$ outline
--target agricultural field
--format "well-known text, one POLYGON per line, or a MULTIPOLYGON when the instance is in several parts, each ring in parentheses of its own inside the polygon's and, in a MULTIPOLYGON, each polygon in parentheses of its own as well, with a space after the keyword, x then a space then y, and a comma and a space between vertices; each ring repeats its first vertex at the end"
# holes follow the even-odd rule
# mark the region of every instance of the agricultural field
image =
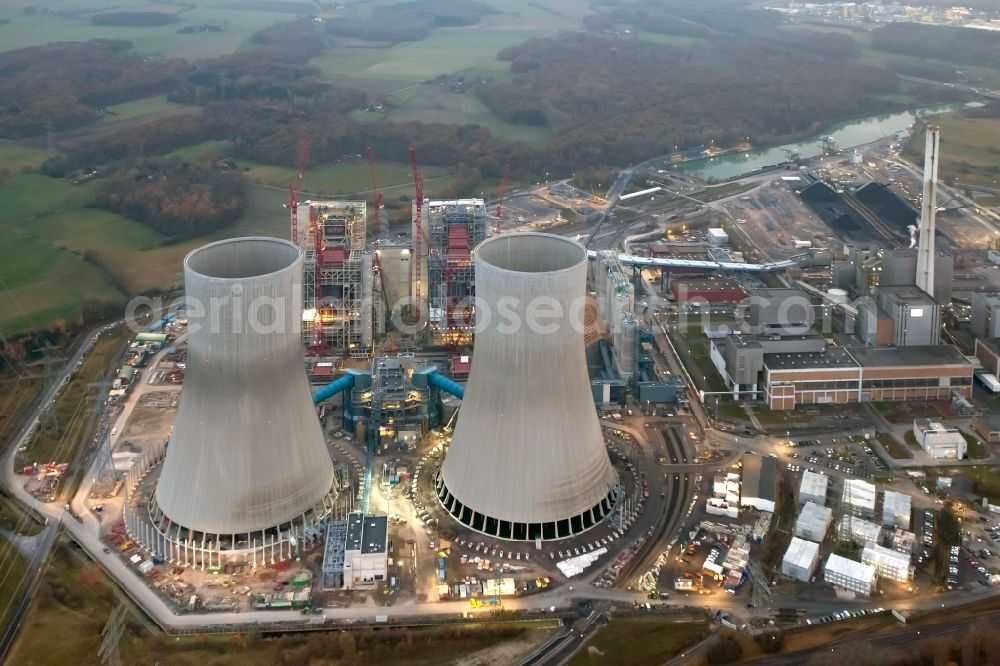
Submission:
POLYGON ((584 666, 606 664, 613 664, 617 666, 638 666, 646 664, 664 663, 685 648, 704 639, 709 633, 707 622, 677 622, 676 618, 641 617, 637 618, 620 618, 600 628, 568 662, 569 666, 584 666))
POLYGON ((44 149, 24 145, 8 141, 0 141, 0 170, 5 170, 12 175, 23 171, 35 169, 40 166, 49 155, 44 149))
POLYGON ((102 117, 100 122, 110 122, 134 119, 175 110, 184 106, 167 101, 166 95, 159 95, 107 107, 105 113, 102 117))
POLYGON ((277 22, 295 19, 303 3, 266 2, 255 5, 267 5, 266 10, 243 9, 236 3, 222 4, 215 2, 196 1, 180 5, 151 3, 143 0, 117 0, 114 9, 120 11, 146 11, 174 15, 178 21, 163 25, 144 27, 97 25, 91 23, 90 16, 95 13, 95 5, 84 0, 58 0, 46 3, 46 11, 24 12, 25 8, 36 7, 37 3, 15 1, 0 9, 0 17, 10 21, 0 26, 0 49, 5 50, 41 45, 53 41, 84 41, 98 38, 131 40, 138 52, 192 60, 229 54, 238 50, 252 34, 277 22), (181 34, 177 31, 185 26, 199 26, 206 24, 220 25, 223 32, 181 34))
POLYGON ((357 110, 352 114, 355 119, 372 122, 396 122, 417 121, 429 123, 456 124, 474 124, 482 126, 498 137, 535 144, 543 144, 552 137, 551 131, 547 127, 509 124, 504 121, 471 92, 463 93, 451 92, 439 85, 425 84, 407 88, 389 97, 388 112, 357 110))
POLYGON ((27 572, 27 565, 23 556, 15 545, 7 537, 1 537, 0 542, 0 569, 3 573, 0 577, 0 628, 6 630, 15 606, 12 603, 27 572))
MULTIPOLYGON (((950 184, 967 185, 1000 188, 1000 118, 970 118, 959 114, 935 116, 933 122, 941 128, 941 160, 938 174, 950 184)), ((923 164, 923 140, 910 142, 905 156, 913 163, 923 164)))

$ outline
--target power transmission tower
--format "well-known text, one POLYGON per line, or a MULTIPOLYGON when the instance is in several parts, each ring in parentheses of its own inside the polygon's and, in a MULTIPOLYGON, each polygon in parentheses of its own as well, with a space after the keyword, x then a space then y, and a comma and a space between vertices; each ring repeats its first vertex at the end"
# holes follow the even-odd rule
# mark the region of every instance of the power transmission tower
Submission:
POLYGON ((107 418, 107 400, 110 384, 105 376, 102 381, 89 384, 88 389, 93 392, 87 396, 87 400, 93 403, 91 422, 96 424, 95 433, 97 465, 96 463, 97 479, 92 489, 93 495, 101 495, 109 493, 117 480, 113 459, 113 453, 110 435, 111 420, 107 418))
MULTIPOLYGON (((25 378, 32 379, 42 379, 42 386, 39 394, 48 392, 61 373, 67 359, 54 347, 48 341, 44 341, 41 348, 41 359, 26 366, 30 367, 42 368, 25 378)), ((42 429, 47 434, 58 436, 60 431, 57 414, 54 403, 44 410, 42 420, 42 429)))
POLYGON ((756 607, 761 608, 765 606, 770 606, 771 600, 771 594, 767 579, 763 571, 759 568, 757 564, 751 560, 748 562, 747 571, 753 587, 752 598, 752 602, 756 607))
POLYGON ((122 666, 119 648, 120 640, 125 628, 124 619, 127 612, 127 607, 122 601, 112 612, 102 632, 103 640, 98 652, 101 664, 105 666, 122 666))

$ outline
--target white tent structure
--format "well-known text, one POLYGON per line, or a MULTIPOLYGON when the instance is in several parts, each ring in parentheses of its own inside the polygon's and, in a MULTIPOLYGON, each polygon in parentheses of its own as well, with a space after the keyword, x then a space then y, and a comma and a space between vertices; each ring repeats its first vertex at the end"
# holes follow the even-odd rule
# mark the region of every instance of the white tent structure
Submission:
POLYGON ((472 529, 506 540, 563 539, 595 526, 613 509, 620 484, 608 457, 590 389, 584 350, 583 319, 588 253, 573 240, 549 234, 523 233, 492 237, 474 249, 476 292, 476 340, 471 371, 451 444, 436 481, 439 500, 455 518, 472 529))
POLYGON ((183 393, 150 513, 155 533, 147 547, 178 561, 212 563, 222 550, 229 561, 241 551, 257 562, 254 552, 266 548, 272 561, 292 556, 297 536, 308 526, 315 525, 328 509, 334 471, 312 402, 302 360, 302 250, 289 241, 252 236, 221 241, 193 250, 184 260, 188 326, 188 361, 183 393))

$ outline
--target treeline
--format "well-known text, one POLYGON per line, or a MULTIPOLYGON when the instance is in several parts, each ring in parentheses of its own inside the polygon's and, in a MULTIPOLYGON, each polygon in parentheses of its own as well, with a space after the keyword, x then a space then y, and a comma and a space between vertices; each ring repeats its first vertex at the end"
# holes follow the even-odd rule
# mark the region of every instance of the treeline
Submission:
POLYGON ((606 0, 593 5, 599 12, 585 20, 589 29, 601 29, 613 27, 615 23, 632 24, 639 29, 657 33, 699 37, 769 33, 773 33, 782 20, 780 14, 750 6, 749 0, 701 0, 694 2, 687 0, 606 0))
POLYGON ((494 7, 478 0, 412 0, 407 2, 375 6, 370 17, 350 17, 328 21, 327 31, 332 35, 367 41, 392 43, 404 41, 417 41, 424 38, 434 27, 454 27, 474 25, 487 15, 497 13, 494 7))
POLYGON ((147 58, 129 51, 132 42, 117 40, 92 40, 87 42, 59 42, 0 53, 0 138, 17 138, 43 133, 48 126, 60 131, 97 121, 97 108, 170 91, 181 81, 187 68, 185 61, 147 58))
POLYGON ((698 144, 734 145, 749 137, 753 143, 762 143, 787 135, 817 130, 836 119, 879 112, 891 108, 881 95, 898 90, 898 79, 882 69, 798 54, 796 58, 768 43, 742 38, 714 38, 709 45, 688 49, 647 42, 573 33, 553 38, 535 39, 500 52, 499 58, 511 61, 512 83, 483 83, 475 89, 480 98, 507 122, 531 122, 549 126, 558 134, 549 152, 566 161, 582 165, 627 164, 655 154, 698 144))
POLYGON ((186 164, 171 160, 148 160, 140 166, 123 169, 106 180, 95 196, 92 205, 118 213, 147 225, 173 240, 196 237, 227 226, 237 220, 245 208, 243 180, 235 173, 198 165, 186 164))
POLYGON ((892 23, 872 31, 871 46, 877 50, 959 63, 995 67, 1000 66, 1000 34, 990 30, 980 30, 958 27, 925 25, 913 23, 892 23))

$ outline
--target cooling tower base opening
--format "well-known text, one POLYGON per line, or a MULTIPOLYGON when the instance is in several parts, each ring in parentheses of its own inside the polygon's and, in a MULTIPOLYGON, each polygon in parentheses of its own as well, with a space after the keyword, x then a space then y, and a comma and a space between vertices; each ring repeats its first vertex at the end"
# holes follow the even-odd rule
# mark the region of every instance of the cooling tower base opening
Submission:
POLYGON ((554 540, 570 538, 579 535, 600 523, 614 508, 620 495, 620 489, 617 485, 597 504, 580 514, 556 521, 533 523, 506 521, 487 516, 466 506, 449 492, 439 475, 435 483, 435 492, 443 508, 456 520, 467 527, 477 532, 504 540, 519 541, 554 540))
POLYGON ((125 526, 129 537, 151 554, 162 556, 169 563, 205 570, 230 565, 253 567, 267 566, 299 557, 323 537, 322 522, 338 509, 336 491, 332 489, 316 504, 304 512, 279 524, 247 532, 217 534, 197 531, 175 523, 161 509, 156 499, 155 488, 162 465, 155 464, 131 492, 136 500, 126 503, 124 515, 125 526))

